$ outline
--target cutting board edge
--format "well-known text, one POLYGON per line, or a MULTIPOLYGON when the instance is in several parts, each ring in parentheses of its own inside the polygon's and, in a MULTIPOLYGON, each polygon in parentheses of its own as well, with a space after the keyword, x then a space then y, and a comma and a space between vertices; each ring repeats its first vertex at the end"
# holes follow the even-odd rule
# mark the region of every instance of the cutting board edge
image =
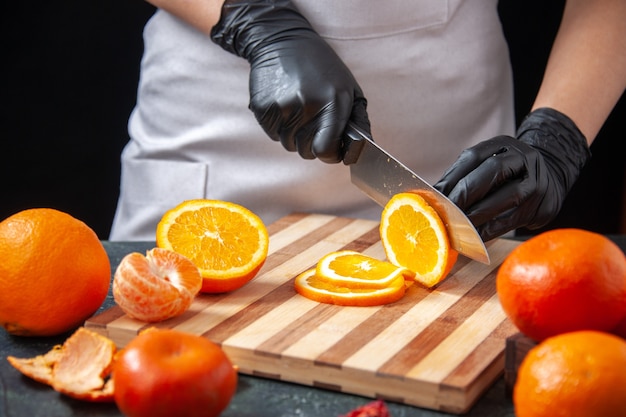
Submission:
POLYGON ((259 377, 278 380, 342 392, 369 398, 381 398, 394 402, 456 414, 463 414, 469 411, 487 389, 493 385, 499 376, 503 373, 502 366, 504 359, 504 348, 497 358, 480 371, 481 377, 466 386, 460 387, 445 384, 445 382, 427 381, 351 368, 336 366, 320 365, 301 358, 267 354, 248 350, 244 347, 226 345, 221 345, 225 352, 238 367, 240 373, 259 377))

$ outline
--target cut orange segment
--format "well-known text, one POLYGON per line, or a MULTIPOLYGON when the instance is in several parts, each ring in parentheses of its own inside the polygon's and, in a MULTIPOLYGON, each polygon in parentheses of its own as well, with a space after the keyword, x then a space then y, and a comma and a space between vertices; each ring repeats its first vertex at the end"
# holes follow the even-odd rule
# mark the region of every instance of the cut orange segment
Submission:
POLYGON ((327 280, 337 287, 345 287, 353 289, 365 289, 384 288, 388 286, 399 277, 411 280, 415 275, 413 272, 406 268, 395 265, 389 262, 379 260, 355 251, 344 250, 330 253, 322 258, 318 263, 316 269, 316 275, 327 280))
POLYGON ((63 345, 58 345, 44 355, 24 359, 11 356, 7 358, 11 365, 25 375, 39 382, 49 385, 57 391, 76 399, 98 402, 109 402, 113 401, 114 386, 110 376, 116 351, 116 347, 113 341, 101 335, 81 327, 69 337, 63 345))
POLYGON ((114 275, 113 286, 113 295, 116 302, 127 315, 135 319, 150 322, 159 322, 180 315, 190 307, 202 284, 202 278, 199 270, 192 261, 182 255, 171 250, 160 248, 155 248, 148 251, 146 256, 136 252, 126 255, 119 264, 114 275))
POLYGON ((404 296, 406 289, 405 278, 401 275, 395 278, 388 286, 381 288, 351 288, 344 286, 338 286, 323 277, 319 277, 316 273, 316 269, 312 268, 298 275, 295 279, 295 288, 298 293, 305 297, 318 302, 338 305, 343 306, 374 306, 388 304, 396 301, 400 299, 404 296))
POLYGON ((201 292, 220 293, 238 289, 252 279, 259 271, 266 259, 269 246, 269 236, 265 225, 258 216, 246 208, 234 203, 217 200, 198 199, 186 201, 165 213, 157 226, 156 235, 157 246, 175 251, 189 258, 200 270, 203 280, 201 292))
POLYGON ((388 259, 393 264, 407 268, 415 272, 415 280, 427 287, 431 287, 442 281, 448 274, 456 261, 458 253, 450 247, 448 236, 445 226, 437 212, 420 195, 412 193, 399 193, 392 197, 386 205, 381 215, 380 232, 381 240, 388 259))

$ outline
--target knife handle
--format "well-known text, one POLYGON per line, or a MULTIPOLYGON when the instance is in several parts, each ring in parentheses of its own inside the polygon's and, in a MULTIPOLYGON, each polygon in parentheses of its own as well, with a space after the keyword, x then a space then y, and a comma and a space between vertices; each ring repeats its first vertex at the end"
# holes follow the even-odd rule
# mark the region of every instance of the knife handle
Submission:
POLYGON ((349 121, 344 132, 344 140, 343 144, 344 148, 343 162, 346 166, 355 163, 359 157, 365 140, 373 140, 368 135, 363 132, 352 122, 349 121))

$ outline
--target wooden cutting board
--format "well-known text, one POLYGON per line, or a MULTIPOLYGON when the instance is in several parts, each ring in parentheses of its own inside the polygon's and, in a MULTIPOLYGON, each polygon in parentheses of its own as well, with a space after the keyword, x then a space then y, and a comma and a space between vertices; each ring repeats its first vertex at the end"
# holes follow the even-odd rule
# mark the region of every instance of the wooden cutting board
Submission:
MULTIPOLYGON (((378 222, 314 214, 292 214, 268 226, 270 245, 269 255, 257 277, 240 289, 228 294, 198 296, 189 310, 181 316, 151 326, 162 328, 172 328, 201 335, 221 345, 242 373, 281 380, 455 413, 465 413, 486 389, 503 373, 505 339, 518 332, 500 308, 495 289, 495 271, 505 257, 519 242, 498 239, 487 244, 492 264, 487 266, 460 256, 450 276, 435 288, 429 290, 414 284, 401 301, 381 307, 342 307, 314 302, 297 294, 293 287, 294 276, 314 266, 321 257, 332 251, 352 249, 381 259, 385 258, 378 230, 378 222)), ((140 331, 152 325, 130 319, 116 306, 86 321, 85 326, 110 338, 120 347, 124 346, 140 331)))

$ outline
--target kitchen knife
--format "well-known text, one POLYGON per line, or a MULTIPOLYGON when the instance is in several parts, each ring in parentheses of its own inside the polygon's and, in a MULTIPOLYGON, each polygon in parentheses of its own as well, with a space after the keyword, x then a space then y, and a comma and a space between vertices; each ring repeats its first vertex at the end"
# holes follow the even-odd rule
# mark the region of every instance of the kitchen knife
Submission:
POLYGON ((490 264, 489 254, 480 236, 471 222, 463 212, 445 196, 380 147, 354 124, 349 123, 346 129, 344 137, 344 164, 349 165, 350 169, 351 181, 381 206, 384 207, 393 195, 403 192, 414 192, 422 196, 439 214, 446 227, 451 246, 460 253, 470 258, 485 264, 490 264))

